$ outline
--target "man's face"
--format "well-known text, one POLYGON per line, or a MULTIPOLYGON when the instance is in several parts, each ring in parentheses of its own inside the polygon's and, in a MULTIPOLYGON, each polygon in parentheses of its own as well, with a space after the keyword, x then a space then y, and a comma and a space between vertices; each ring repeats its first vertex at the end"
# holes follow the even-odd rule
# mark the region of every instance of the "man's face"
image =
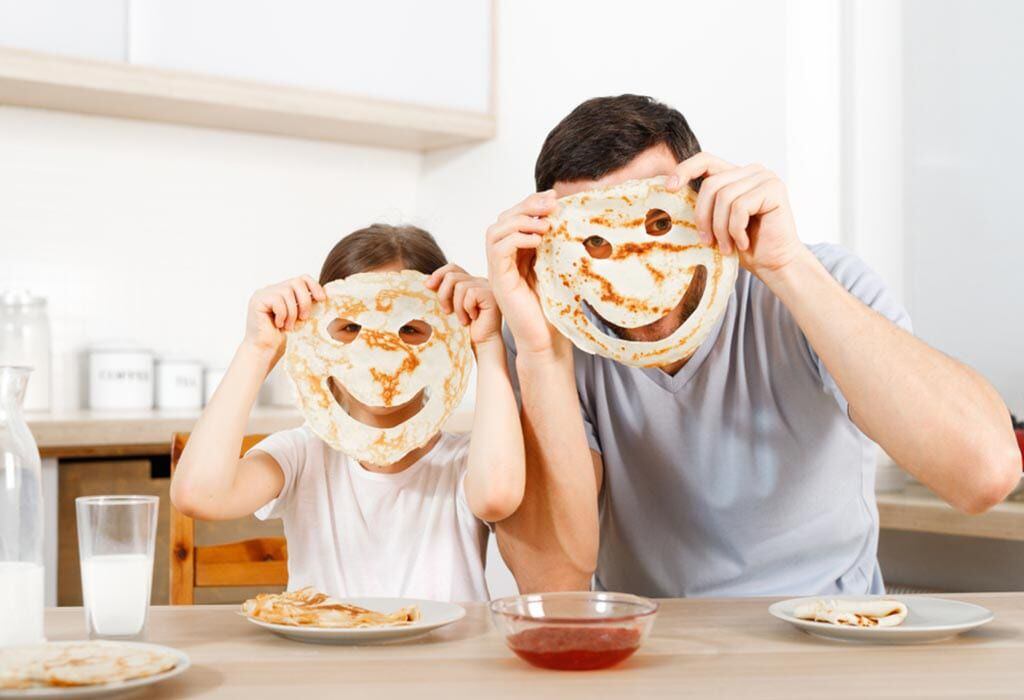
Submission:
MULTIPOLYGON (((678 164, 671 150, 665 144, 659 144, 644 151, 623 167, 596 180, 558 181, 554 187, 557 198, 588 190, 613 186, 626 181, 674 174, 678 164)), ((651 324, 635 328, 621 328, 602 319, 617 335, 629 341, 650 342, 662 340, 676 331, 692 313, 700 301, 706 282, 706 277, 697 275, 679 304, 670 312, 651 324)))

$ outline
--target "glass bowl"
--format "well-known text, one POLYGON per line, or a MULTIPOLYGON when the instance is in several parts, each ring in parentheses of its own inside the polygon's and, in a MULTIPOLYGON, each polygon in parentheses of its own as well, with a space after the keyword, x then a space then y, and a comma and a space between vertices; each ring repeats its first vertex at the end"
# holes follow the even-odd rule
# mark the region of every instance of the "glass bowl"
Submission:
POLYGON ((561 670, 589 670, 609 667, 630 657, 645 641, 653 625, 659 604, 649 599, 624 593, 579 591, 522 595, 496 599, 490 606, 493 621, 509 647, 519 657, 536 666, 561 670))

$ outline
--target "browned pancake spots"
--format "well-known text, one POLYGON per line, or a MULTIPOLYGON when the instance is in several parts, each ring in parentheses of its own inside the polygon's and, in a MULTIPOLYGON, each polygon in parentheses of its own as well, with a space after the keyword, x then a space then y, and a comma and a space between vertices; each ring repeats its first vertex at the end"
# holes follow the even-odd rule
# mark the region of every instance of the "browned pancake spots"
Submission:
POLYGON ((580 275, 597 282, 601 289, 599 297, 602 301, 610 303, 634 313, 654 313, 663 314, 670 309, 649 305, 645 300, 629 297, 625 297, 616 292, 614 286, 605 278, 593 271, 588 258, 581 258, 580 275))
POLYGON ((656 282, 661 283, 665 278, 665 274, 660 271, 649 263, 645 263, 645 266, 656 282))
POLYGON ((610 227, 616 225, 605 216, 594 216, 589 219, 590 224, 599 226, 610 227))
POLYGON ((635 256, 643 256, 656 251, 668 253, 680 253, 699 246, 672 243, 664 241, 654 240, 640 242, 625 242, 616 244, 611 259, 617 260, 635 256))

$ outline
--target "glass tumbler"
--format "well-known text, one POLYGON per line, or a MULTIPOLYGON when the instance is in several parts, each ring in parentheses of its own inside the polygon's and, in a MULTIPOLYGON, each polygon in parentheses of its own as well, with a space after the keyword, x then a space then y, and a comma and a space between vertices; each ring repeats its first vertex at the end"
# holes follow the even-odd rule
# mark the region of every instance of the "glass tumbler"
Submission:
POLYGON ((144 637, 149 607, 159 499, 155 496, 113 495, 76 498, 76 507, 83 599, 87 630, 90 638, 113 639, 140 639, 144 637))

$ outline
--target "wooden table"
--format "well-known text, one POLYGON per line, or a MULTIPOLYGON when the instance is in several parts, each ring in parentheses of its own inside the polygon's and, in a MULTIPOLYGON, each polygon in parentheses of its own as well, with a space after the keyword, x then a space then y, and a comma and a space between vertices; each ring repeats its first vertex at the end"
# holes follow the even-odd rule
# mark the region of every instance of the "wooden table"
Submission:
MULTIPOLYGON (((807 636, 766 613, 770 599, 664 601, 650 640, 634 657, 612 669, 595 672, 559 672, 534 669, 512 655, 494 630, 483 605, 470 605, 465 620, 418 640, 389 646, 341 647, 302 644, 281 639, 245 621, 234 606, 153 607, 149 623, 149 640, 179 648, 190 654, 193 666, 183 675, 159 686, 146 698, 273 698, 277 700, 310 700, 323 697, 418 700, 425 697, 523 698, 684 697, 829 698, 1024 697, 1024 592, 952 596, 991 608, 997 619, 980 629, 950 641, 920 646, 872 646, 823 641, 807 636)), ((80 607, 47 610, 47 634, 52 640, 80 638, 85 630, 80 607)))

